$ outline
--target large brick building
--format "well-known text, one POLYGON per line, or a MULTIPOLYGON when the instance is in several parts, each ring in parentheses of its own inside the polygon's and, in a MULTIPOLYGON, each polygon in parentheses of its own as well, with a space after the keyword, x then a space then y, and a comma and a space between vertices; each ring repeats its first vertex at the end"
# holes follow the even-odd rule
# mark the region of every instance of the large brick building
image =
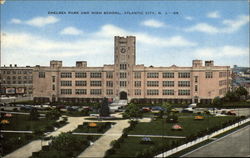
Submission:
POLYGON ((136 65, 136 40, 134 36, 120 37, 116 36, 114 39, 114 65, 105 65, 102 67, 88 67, 86 61, 77 61, 75 67, 65 67, 62 65, 62 61, 51 61, 49 66, 36 66, 33 70, 33 84, 34 88, 33 95, 35 100, 60 101, 80 102, 87 101, 98 101, 104 97, 111 98, 118 100, 128 99, 128 101, 142 102, 160 102, 164 101, 175 102, 208 102, 216 96, 223 96, 230 88, 230 66, 214 66, 214 61, 205 61, 204 66, 201 60, 193 60, 192 67, 179 67, 174 65, 169 67, 146 67, 143 65, 136 65))
POLYGON ((222 96, 229 90, 231 81, 230 74, 230 66, 215 66, 213 61, 205 61, 205 65, 201 60, 193 60, 192 67, 179 67, 174 65, 169 67, 147 67, 143 65, 136 65, 136 39, 134 36, 120 37, 116 36, 114 39, 114 65, 105 65, 102 67, 88 67, 86 61, 78 61, 74 67, 64 67, 61 61, 51 61, 49 66, 37 66, 33 67, 33 96, 35 100, 44 101, 66 101, 73 102, 98 101, 105 97, 117 100, 125 100, 139 102, 159 102, 166 101, 179 103, 182 102, 210 102, 215 96, 222 96))

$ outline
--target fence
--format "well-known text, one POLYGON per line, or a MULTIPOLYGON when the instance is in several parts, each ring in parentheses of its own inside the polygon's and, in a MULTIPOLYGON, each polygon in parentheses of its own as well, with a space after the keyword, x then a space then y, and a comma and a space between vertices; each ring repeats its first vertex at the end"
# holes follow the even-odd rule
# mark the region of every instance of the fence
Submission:
POLYGON ((193 141, 187 143, 172 149, 160 154, 155 156, 156 158, 159 157, 166 157, 170 155, 174 154, 180 151, 188 148, 195 145, 200 143, 211 138, 223 133, 237 127, 250 121, 250 118, 248 118, 232 125, 219 130, 213 133, 197 139, 193 141))

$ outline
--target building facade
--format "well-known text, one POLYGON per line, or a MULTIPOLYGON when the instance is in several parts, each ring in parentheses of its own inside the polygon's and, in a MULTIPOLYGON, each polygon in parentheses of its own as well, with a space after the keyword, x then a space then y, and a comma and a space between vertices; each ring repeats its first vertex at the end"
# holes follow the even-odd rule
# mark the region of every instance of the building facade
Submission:
POLYGON ((179 67, 175 65, 168 67, 147 67, 143 65, 136 65, 136 38, 133 36, 122 37, 116 36, 114 38, 114 65, 105 65, 102 67, 88 67, 86 61, 78 61, 74 67, 67 67, 63 66, 62 61, 51 61, 49 66, 37 66, 33 67, 33 92, 34 100, 39 101, 61 101, 74 102, 99 101, 104 97, 111 98, 115 100, 126 100, 136 102, 154 102, 154 103, 166 101, 176 103, 209 102, 216 96, 222 97, 230 88, 231 76, 230 66, 215 66, 213 61, 205 61, 205 65, 201 60, 193 60, 192 67, 179 67))
POLYGON ((26 67, 17 67, 17 65, 10 65, 9 67, 5 66, 1 67, 0 70, 0 85, 1 95, 12 96, 28 96, 32 97, 33 91, 33 68, 28 66, 26 67))

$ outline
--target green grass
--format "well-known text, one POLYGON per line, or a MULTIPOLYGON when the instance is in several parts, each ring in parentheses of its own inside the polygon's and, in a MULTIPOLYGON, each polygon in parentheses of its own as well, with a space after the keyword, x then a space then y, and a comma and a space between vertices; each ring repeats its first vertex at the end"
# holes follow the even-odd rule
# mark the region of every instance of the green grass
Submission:
POLYGON ((124 140, 125 141, 121 144, 120 148, 116 149, 115 154, 113 154, 110 156, 108 157, 114 157, 112 158, 119 157, 135 157, 136 153, 143 150, 143 149, 147 149, 160 143, 163 142, 163 141, 169 143, 167 144, 171 144, 172 141, 177 140, 175 139, 157 138, 151 138, 151 139, 153 142, 153 144, 141 144, 140 142, 142 138, 143 137, 129 137, 124 140))
POLYGON ((56 121, 54 120, 48 120, 45 118, 44 118, 37 120, 31 120, 29 119, 29 115, 21 115, 15 114, 17 115, 13 115, 13 117, 9 118, 5 118, 11 122, 9 123, 11 124, 3 125, 1 129, 4 130, 14 130, 18 131, 25 130, 30 130, 32 131, 40 129, 45 128, 48 126, 50 126, 56 121))
MULTIPOLYGON (((174 123, 167 123, 162 119, 158 119, 154 121, 147 123, 141 122, 136 125, 134 129, 129 132, 128 134, 143 135, 159 135, 182 136, 188 136, 197 134, 197 133, 210 127, 218 126, 227 121, 232 120, 236 117, 233 116, 219 117, 206 116, 204 120, 194 120, 193 116, 182 115, 182 117, 179 117, 179 121, 178 124, 179 124, 183 127, 183 131, 172 131, 171 129, 174 123)), ((151 145, 140 144, 141 137, 129 137, 125 139, 123 143, 121 143, 120 148, 116 149, 115 148, 115 153, 108 157, 135 157, 138 152, 140 152, 153 149, 153 146, 166 142, 168 145, 168 147, 171 147, 172 142, 176 140, 180 140, 180 145, 184 143, 185 143, 186 139, 165 139, 160 137, 158 138, 151 138, 155 144, 151 145)), ((162 152, 164 152, 156 150, 158 151, 154 151, 155 155, 162 152)), ((166 149, 167 150, 171 148, 166 149)))
POLYGON ((11 133, 1 133, 3 137, 3 140, 2 138, 1 142, 3 149, 3 155, 6 155, 12 152, 22 146, 26 144, 27 144, 33 140, 38 139, 39 137, 33 134, 27 134, 11 133))
POLYGON ((220 125, 224 122, 231 120, 236 117, 230 116, 227 116, 223 117, 205 117, 205 119, 203 120, 194 120, 194 118, 192 117, 179 118, 179 120, 177 124, 181 125, 183 128, 183 130, 181 131, 173 131, 171 130, 172 126, 176 123, 167 123, 162 119, 158 119, 149 123, 138 123, 133 131, 130 131, 129 134, 135 134, 154 135, 160 135, 165 134, 163 135, 182 136, 187 136, 192 134, 196 134, 198 132, 207 128, 217 126, 215 125, 220 125))
MULTIPOLYGON (((70 150, 57 150, 51 146, 48 147, 48 150, 42 150, 38 152, 38 155, 33 155, 32 158, 70 158, 78 156, 78 155, 86 149, 89 145, 84 143, 85 141, 89 142, 87 140, 87 136, 76 135, 72 135, 82 142, 82 145, 78 146, 72 150, 68 151, 70 150)), ((99 137, 94 136, 93 139, 95 140, 99 137)))

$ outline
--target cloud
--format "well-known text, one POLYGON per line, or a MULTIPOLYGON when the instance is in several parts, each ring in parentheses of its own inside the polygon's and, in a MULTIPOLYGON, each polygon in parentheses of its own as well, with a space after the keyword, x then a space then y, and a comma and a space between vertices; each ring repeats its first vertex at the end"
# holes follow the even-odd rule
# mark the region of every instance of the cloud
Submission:
POLYGON ((13 18, 13 20, 12 18, 10 22, 14 24, 21 24, 23 22, 19 19, 13 18))
POLYGON ((195 56, 199 58, 206 59, 223 58, 229 58, 243 56, 247 56, 249 53, 249 48, 239 47, 227 45, 220 47, 209 47, 199 48, 195 50, 194 51, 195 56))
POLYGON ((161 22, 157 20, 151 19, 149 20, 148 20, 141 22, 141 26, 142 25, 155 28, 165 27, 166 25, 162 22, 161 22))
POLYGON ((249 22, 249 16, 243 15, 241 15, 236 18, 237 19, 231 20, 224 20, 222 21, 223 27, 217 27, 210 25, 206 23, 199 23, 195 25, 184 29, 184 31, 191 32, 202 32, 210 34, 223 33, 232 33, 237 31, 243 26, 249 22))
POLYGON ((46 25, 55 23, 59 21, 59 19, 53 16, 48 16, 46 17, 37 17, 30 20, 26 21, 26 24, 33 26, 40 27, 42 27, 46 25))
POLYGON ((36 17, 32 19, 25 21, 23 21, 19 19, 13 18, 13 20, 12 18, 10 22, 14 24, 24 24, 33 26, 38 27, 42 27, 49 24, 53 24, 58 22, 59 20, 59 19, 53 16, 48 16, 46 17, 36 17))
POLYGON ((167 38, 158 37, 156 36, 150 35, 146 33, 139 32, 135 32, 127 31, 123 29, 113 25, 108 24, 103 26, 102 27, 100 31, 95 34, 100 37, 104 37, 109 38, 115 36, 126 36, 131 35, 136 36, 137 42, 144 44, 157 46, 162 47, 187 47, 192 46, 190 47, 197 45, 195 42, 190 41, 186 39, 181 36, 175 36, 167 38))
POLYGON ((194 31, 203 32, 211 34, 217 33, 219 32, 218 28, 215 27, 211 25, 204 23, 199 23, 195 25, 186 29, 185 30, 185 31, 192 32, 194 31))
POLYGON ((191 20, 190 21, 194 19, 193 17, 189 16, 188 16, 183 17, 187 20, 191 20))
POLYGON ((207 13, 207 17, 210 18, 220 18, 221 17, 218 11, 215 11, 207 13))
POLYGON ((83 33, 82 31, 76 28, 71 26, 72 27, 67 27, 62 30, 61 30, 60 34, 67 35, 79 35, 83 33))

